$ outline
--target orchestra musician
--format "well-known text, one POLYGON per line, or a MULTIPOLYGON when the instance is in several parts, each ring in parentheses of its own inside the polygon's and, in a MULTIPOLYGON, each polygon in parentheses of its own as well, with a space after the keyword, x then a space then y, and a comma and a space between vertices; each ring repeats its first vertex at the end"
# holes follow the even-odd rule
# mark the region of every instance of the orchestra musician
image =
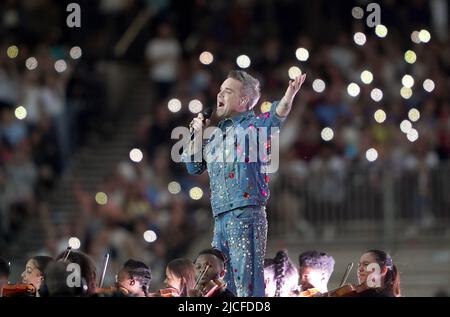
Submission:
POLYGON ((167 264, 166 271, 166 278, 164 282, 167 288, 164 290, 160 290, 160 296, 165 297, 187 297, 187 293, 189 289, 194 289, 195 285, 196 277, 195 269, 194 265, 191 260, 183 258, 179 258, 171 261, 167 264))
POLYGON ((380 250, 369 250, 360 257, 357 274, 360 285, 366 285, 365 290, 359 293, 359 297, 401 297, 400 282, 400 276, 396 266, 394 264, 390 255, 384 251, 380 250))
POLYGON ((265 259, 264 264, 265 290, 265 297, 288 297, 292 292, 296 290, 298 286, 299 276, 298 271, 295 265, 288 256, 287 250, 280 250, 273 259, 265 259))
POLYGON ((35 256, 26 261, 25 269, 21 275, 22 280, 22 284, 28 285, 32 285, 36 290, 35 295, 36 297, 40 297, 44 289, 45 279, 45 271, 48 265, 53 259, 48 256, 35 256))
POLYGON ((218 249, 211 248, 203 250, 199 253, 195 261, 196 283, 194 289, 188 290, 188 296, 191 297, 236 297, 226 286, 222 279, 225 275, 225 264, 226 260, 224 254, 218 249))
POLYGON ((148 297, 148 292, 150 284, 152 278, 151 269, 147 265, 142 262, 131 259, 125 262, 123 266, 118 273, 116 281, 116 285, 119 290, 123 293, 130 296, 143 297, 148 297))
POLYGON ((334 270, 335 261, 333 257, 323 252, 314 250, 303 252, 299 257, 300 292, 309 290, 312 293, 318 293, 323 294, 328 292, 328 282, 334 270))

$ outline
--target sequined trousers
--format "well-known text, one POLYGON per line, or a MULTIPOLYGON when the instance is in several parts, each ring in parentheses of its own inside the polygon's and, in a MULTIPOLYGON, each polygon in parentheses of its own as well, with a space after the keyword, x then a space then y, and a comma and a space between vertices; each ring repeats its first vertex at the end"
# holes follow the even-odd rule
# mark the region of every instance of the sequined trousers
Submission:
POLYGON ((229 290, 239 297, 265 297, 264 272, 264 262, 267 238, 267 220, 265 207, 257 206, 248 206, 229 211, 215 216, 214 234, 212 246, 222 251, 225 255, 227 259, 226 268, 225 281, 229 290))

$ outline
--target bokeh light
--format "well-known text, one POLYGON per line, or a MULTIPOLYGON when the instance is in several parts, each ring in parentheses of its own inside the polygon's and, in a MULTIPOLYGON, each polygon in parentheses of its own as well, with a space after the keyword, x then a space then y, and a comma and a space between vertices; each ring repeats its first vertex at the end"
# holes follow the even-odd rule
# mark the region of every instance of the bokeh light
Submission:
POLYGON ((197 99, 195 99, 190 101, 188 107, 190 112, 194 114, 196 114, 202 111, 203 107, 203 105, 201 101, 197 99))
POLYGON ((26 108, 22 106, 18 106, 15 110, 15 116, 18 120, 22 120, 26 118, 27 116, 27 112, 26 108))
POLYGON ((302 74, 302 72, 300 68, 296 66, 293 66, 289 68, 288 74, 290 79, 293 80, 302 74))
POLYGON ((82 56, 82 49, 78 46, 76 46, 71 48, 69 53, 71 58, 75 60, 81 58, 82 56))
POLYGON ((413 93, 411 88, 406 87, 402 87, 400 91, 400 94, 403 99, 407 99, 406 100, 411 98, 413 93))
POLYGON ((181 186, 178 182, 174 181, 173 181, 168 184, 168 190, 170 193, 175 195, 181 192, 181 186))
POLYGON ((385 38, 387 36, 388 32, 388 30, 386 26, 382 24, 380 24, 375 27, 375 33, 378 37, 383 38, 385 38))
POLYGON ((347 90, 348 94, 353 97, 355 97, 359 95, 360 91, 360 88, 356 83, 352 83, 348 85, 347 90))
POLYGON ((65 71, 66 71, 67 67, 67 63, 63 60, 57 60, 54 65, 55 70, 59 73, 61 73, 65 71))
POLYGON ((373 75, 370 71, 366 70, 364 70, 361 74, 360 79, 361 77, 361 81, 365 84, 371 84, 373 80, 373 75))
POLYGON ((413 31, 411 34, 411 38, 412 42, 414 42, 416 44, 420 44, 421 41, 419 37, 419 31, 415 30, 417 31, 413 31))
POLYGON ((418 36, 421 42, 426 43, 428 43, 431 39, 431 35, 429 31, 425 29, 423 29, 419 32, 418 36))
POLYGON ((372 148, 366 151, 366 159, 370 162, 374 162, 378 157, 378 153, 376 149, 372 148))
POLYGON ((300 61, 304 62, 308 60, 309 56, 309 51, 307 49, 303 48, 298 48, 296 51, 296 58, 300 61))
POLYGON ((205 51, 201 53, 199 57, 199 61, 204 65, 209 65, 214 61, 214 57, 212 53, 208 51, 205 51))
POLYGON ((373 88, 371 92, 371 99, 376 102, 380 102, 383 98, 383 91, 378 88, 373 88))
POLYGON ((402 81, 403 86, 407 88, 412 88, 414 84, 414 79, 411 75, 407 74, 403 76, 402 81))
POLYGON ((189 194, 190 198, 194 200, 200 200, 203 196, 203 191, 202 189, 198 187, 193 187, 195 188, 190 189, 189 194))
POLYGON ((143 152, 139 149, 135 148, 131 150, 129 154, 130 159, 134 162, 137 163, 141 162, 143 158, 143 152))
POLYGON ((415 122, 419 120, 420 118, 420 113, 418 109, 414 108, 413 108, 411 109, 410 109, 408 113, 408 117, 411 122, 415 122))
POLYGON ((106 193, 102 192, 98 192, 97 194, 96 192, 95 199, 96 203, 100 205, 106 205, 108 201, 108 197, 106 193))
POLYGON ((181 110, 182 106, 181 101, 175 98, 173 99, 171 99, 168 103, 168 109, 173 113, 179 112, 181 110))
POLYGON ((382 123, 386 120, 387 116, 385 111, 381 109, 377 109, 374 114, 374 118, 377 123, 382 123))
POLYGON ((406 62, 410 64, 414 64, 416 62, 417 58, 417 56, 415 52, 411 50, 409 50, 405 52, 404 58, 406 62))
POLYGON ((16 58, 18 56, 19 52, 19 50, 17 46, 13 45, 7 48, 7 56, 12 59, 16 58))
POLYGON ((27 59, 25 63, 27 69, 29 70, 33 70, 37 68, 38 66, 38 62, 36 58, 34 57, 31 57, 27 58, 27 59))
POLYGON ((423 83, 423 87, 425 91, 430 92, 431 92, 435 89, 435 85, 434 81, 430 79, 426 79, 423 83))
POLYGON ((157 239, 157 234, 152 230, 148 230, 144 232, 143 237, 146 242, 151 243, 155 242, 157 239))
POLYGON ((406 134, 409 133, 409 132, 412 128, 412 123, 408 120, 403 120, 400 124, 400 128, 402 132, 406 134))
POLYGON ((251 62, 250 58, 246 55, 241 55, 237 57, 236 62, 239 67, 243 69, 250 67, 251 63, 251 62))
POLYGON ((415 129, 410 129, 407 134, 407 139, 411 142, 415 142, 419 137, 418 131, 415 129))
POLYGON ((261 112, 264 113, 269 112, 271 110, 272 104, 271 102, 267 101, 266 101, 261 104, 261 112))
POLYGON ((325 127, 321 132, 321 138, 325 141, 331 141, 334 137, 334 131, 329 127, 325 127))
POLYGON ((365 34, 361 32, 358 32, 354 34, 354 41, 357 45, 361 46, 365 44, 367 40, 366 36, 365 34))
POLYGON ((75 237, 71 237, 70 239, 69 237, 68 243, 69 247, 70 247, 74 250, 78 250, 81 246, 81 242, 79 238, 75 237))
POLYGON ((320 79, 317 79, 313 81, 312 87, 314 91, 318 93, 322 93, 326 88, 326 85, 324 81, 320 79))

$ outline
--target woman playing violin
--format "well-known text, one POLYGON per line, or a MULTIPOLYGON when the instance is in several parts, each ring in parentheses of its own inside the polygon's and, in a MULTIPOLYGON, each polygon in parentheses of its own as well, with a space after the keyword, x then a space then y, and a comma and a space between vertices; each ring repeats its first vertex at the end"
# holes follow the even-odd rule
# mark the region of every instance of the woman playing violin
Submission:
POLYGON ((401 296, 400 285, 400 278, 399 273, 390 255, 384 251, 378 250, 369 250, 360 257, 357 274, 360 284, 366 285, 366 289, 362 292, 360 292, 359 296, 364 297, 397 297, 401 296))
POLYGON ((222 252, 217 249, 206 249, 201 251, 195 261, 196 281, 196 288, 187 291, 190 297, 236 297, 231 291, 227 289, 225 284, 221 281, 225 274, 225 258, 222 252))
POLYGON ((161 290, 161 296, 174 297, 187 297, 187 293, 188 289, 194 289, 195 285, 195 268, 193 263, 188 259, 181 258, 170 261, 166 268, 166 278, 164 282, 167 287, 166 292, 163 290, 161 290))
POLYGON ((24 272, 21 275, 22 279, 22 283, 27 285, 29 284, 33 285, 36 290, 36 296, 39 297, 40 295, 40 291, 44 285, 45 277, 45 271, 48 265, 52 260, 52 258, 47 256, 34 256, 27 261, 24 272))

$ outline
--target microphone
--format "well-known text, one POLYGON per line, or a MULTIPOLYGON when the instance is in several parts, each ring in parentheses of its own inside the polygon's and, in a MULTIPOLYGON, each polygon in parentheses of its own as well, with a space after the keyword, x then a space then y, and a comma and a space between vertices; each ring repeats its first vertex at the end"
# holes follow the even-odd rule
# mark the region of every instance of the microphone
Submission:
MULTIPOLYGON (((206 120, 211 118, 213 112, 213 108, 211 107, 206 107, 202 112, 203 118, 204 118, 202 122, 205 124, 206 120)), ((192 129, 191 134, 191 141, 194 140, 195 130, 192 129)))

